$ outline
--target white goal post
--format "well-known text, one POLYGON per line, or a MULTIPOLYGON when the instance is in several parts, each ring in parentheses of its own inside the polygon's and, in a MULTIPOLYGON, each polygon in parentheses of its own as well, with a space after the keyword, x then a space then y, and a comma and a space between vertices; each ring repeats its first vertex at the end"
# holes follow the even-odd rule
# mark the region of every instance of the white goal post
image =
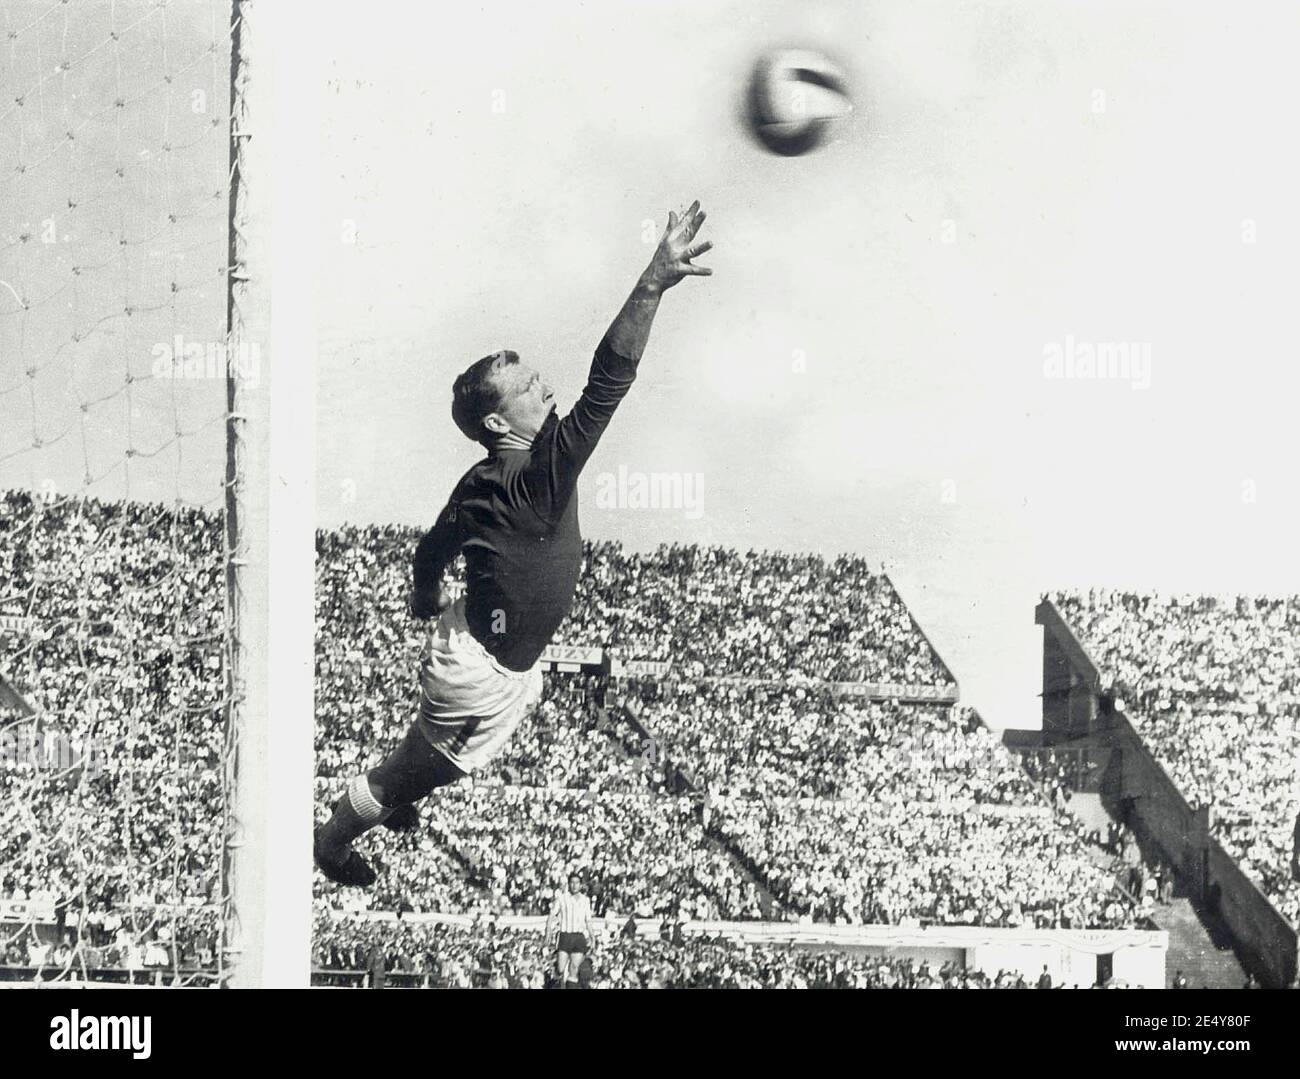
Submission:
POLYGON ((227 738, 236 794, 227 831, 231 908, 227 926, 232 986, 293 988, 310 986, 314 617, 313 438, 314 369, 309 298, 313 222, 309 215, 310 150, 302 146, 315 132, 311 106, 320 91, 309 81, 277 79, 273 60, 295 50, 306 13, 301 7, 259 0, 232 0, 229 342, 234 353, 247 338, 267 343, 269 377, 256 389, 231 379, 227 479, 230 562, 227 577, 231 607, 232 687, 227 738))

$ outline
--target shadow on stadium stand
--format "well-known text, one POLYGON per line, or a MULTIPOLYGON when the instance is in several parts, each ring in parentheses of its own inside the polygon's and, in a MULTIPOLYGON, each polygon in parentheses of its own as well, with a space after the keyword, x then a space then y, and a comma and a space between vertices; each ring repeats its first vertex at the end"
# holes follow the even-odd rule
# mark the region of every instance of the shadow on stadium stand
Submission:
MULTIPOLYGON (((1156 855, 1175 870, 1180 889, 1214 946, 1230 946, 1241 966, 1267 987, 1289 987, 1297 974, 1297 931, 1212 834, 1211 808, 1191 806, 1111 694, 1104 691, 1101 673, 1055 604, 1045 598, 1036 608, 1036 622, 1044 628, 1042 745, 1080 751, 1081 756, 1096 755, 1105 762, 1095 775, 1095 786, 1111 818, 1131 827, 1145 856, 1156 855)), ((1023 731, 1014 742, 1024 743, 1023 731)))

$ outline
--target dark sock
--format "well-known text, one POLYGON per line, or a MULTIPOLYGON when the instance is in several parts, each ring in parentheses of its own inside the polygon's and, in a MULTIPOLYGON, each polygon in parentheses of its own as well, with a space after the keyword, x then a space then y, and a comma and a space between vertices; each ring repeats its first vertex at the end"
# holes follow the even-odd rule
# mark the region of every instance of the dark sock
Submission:
POLYGON ((376 801, 365 776, 357 776, 350 784, 348 790, 338 802, 330 819, 316 832, 316 844, 321 853, 332 862, 338 864, 346 859, 353 840, 382 822, 391 812, 376 801))

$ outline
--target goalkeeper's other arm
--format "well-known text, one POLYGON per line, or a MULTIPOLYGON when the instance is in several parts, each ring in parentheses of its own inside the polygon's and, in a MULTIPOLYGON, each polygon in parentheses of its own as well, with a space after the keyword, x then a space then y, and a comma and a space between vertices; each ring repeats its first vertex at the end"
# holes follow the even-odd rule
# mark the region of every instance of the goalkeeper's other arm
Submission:
POLYGON ((439 581, 430 589, 421 590, 413 587, 410 599, 410 612, 416 619, 425 620, 437 616, 452 604, 451 595, 445 584, 439 581))
POLYGON ((461 537, 456 526, 456 512, 449 503, 444 509, 434 527, 423 536, 416 550, 413 561, 413 581, 410 603, 411 614, 418 619, 427 619, 438 615, 452 603, 451 594, 442 580, 447 566, 454 560, 459 550, 461 537))

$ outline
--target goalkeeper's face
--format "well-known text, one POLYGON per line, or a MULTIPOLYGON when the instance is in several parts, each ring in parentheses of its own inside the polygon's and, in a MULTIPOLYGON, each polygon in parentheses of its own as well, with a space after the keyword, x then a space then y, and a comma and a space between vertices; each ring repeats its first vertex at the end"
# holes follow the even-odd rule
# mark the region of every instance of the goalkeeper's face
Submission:
POLYGON ((492 376, 501 396, 495 414, 508 430, 531 441, 536 435, 549 415, 556 408, 553 390, 538 371, 522 361, 499 367, 492 376))

